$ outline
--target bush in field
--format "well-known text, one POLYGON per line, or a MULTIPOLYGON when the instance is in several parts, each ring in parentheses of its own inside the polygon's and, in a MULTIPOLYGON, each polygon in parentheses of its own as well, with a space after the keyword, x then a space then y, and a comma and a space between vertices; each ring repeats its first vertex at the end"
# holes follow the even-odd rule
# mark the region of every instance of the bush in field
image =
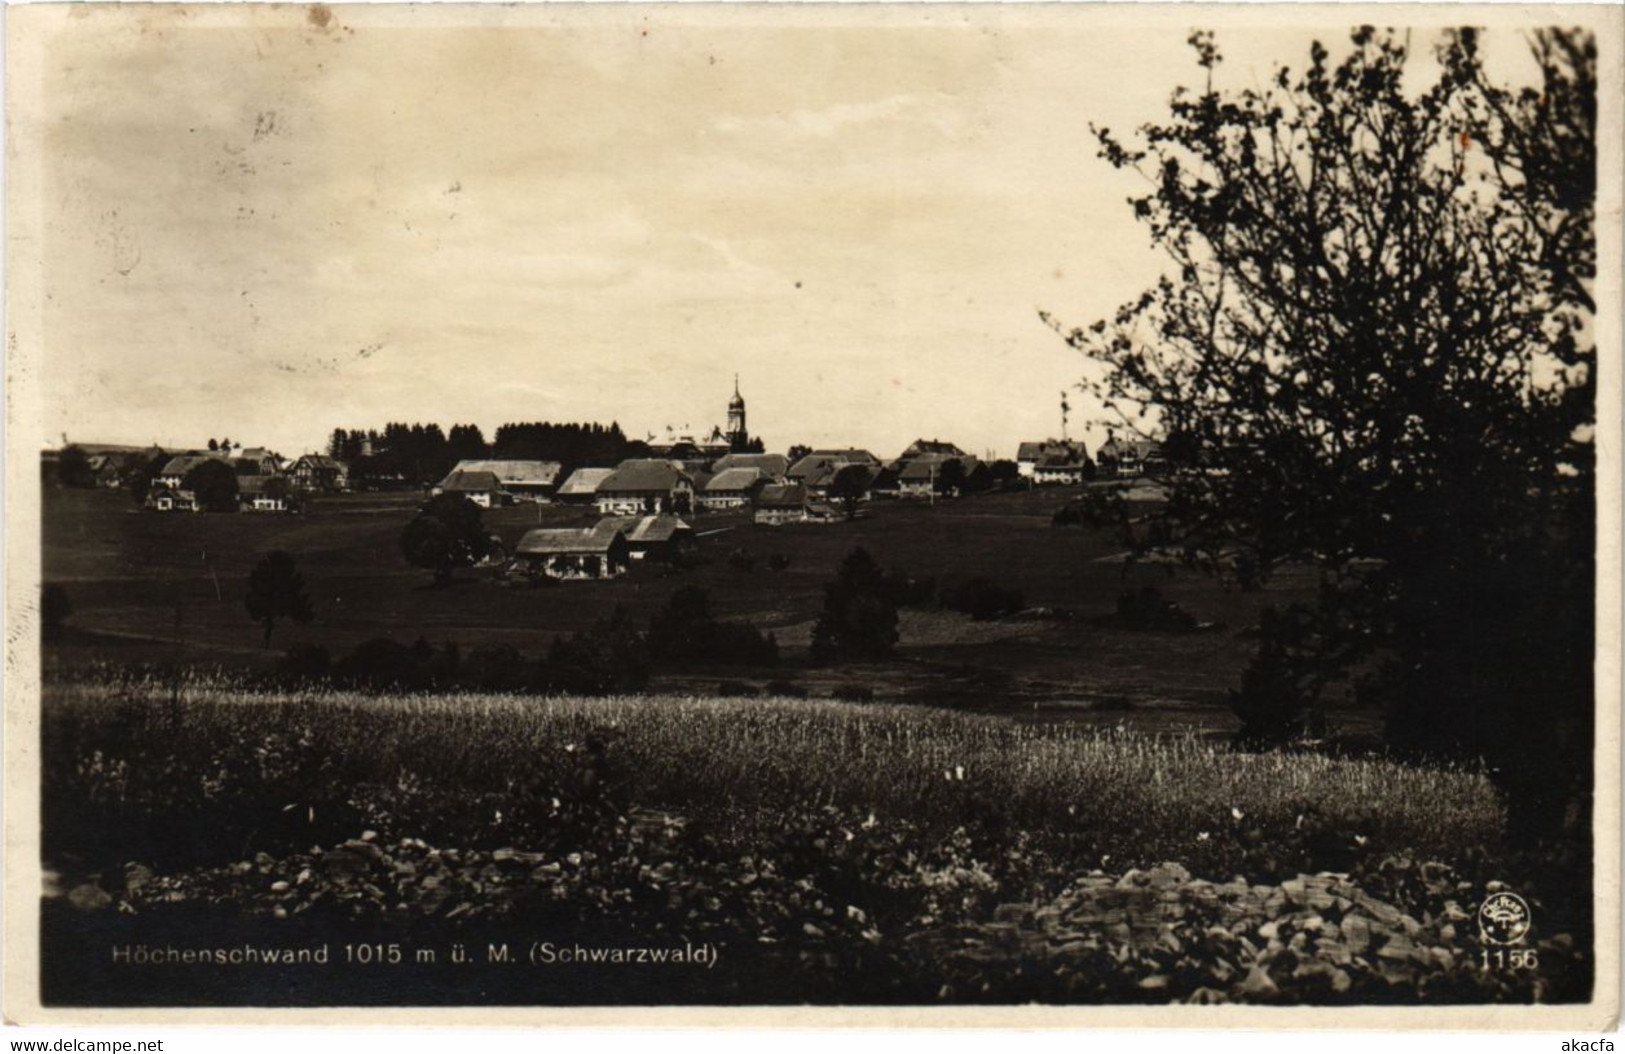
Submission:
POLYGON ((1137 590, 1126 590, 1119 595, 1113 622, 1120 628, 1135 630, 1186 632, 1197 628, 1197 620, 1178 605, 1165 599, 1159 590, 1152 586, 1144 586, 1137 590))
POLYGON ((251 617, 264 626, 263 646, 268 648, 275 623, 278 619, 286 618, 301 624, 309 623, 313 616, 312 606, 301 575, 297 571, 292 555, 278 549, 266 555, 255 567, 249 577, 245 605, 251 617))
POLYGON ((717 621, 710 609, 709 594, 701 587, 683 586, 674 592, 666 605, 651 619, 647 636, 649 658, 657 665, 677 667, 691 665, 762 665, 775 663, 778 659, 776 640, 770 635, 763 635, 750 624, 717 621))
POLYGON ((945 607, 969 615, 976 621, 992 620, 1022 611, 1025 607, 1025 598, 1020 591, 1002 588, 985 578, 977 577, 966 581, 947 593, 943 600, 945 607))
POLYGON ((890 655, 897 641, 898 607, 882 571, 865 549, 857 547, 845 558, 834 581, 826 584, 823 609, 815 626, 812 641, 812 655, 819 661, 883 659, 890 655))
POLYGON ((40 612, 42 637, 46 640, 54 640, 60 637, 65 621, 72 613, 73 608, 66 589, 60 584, 52 583, 42 587, 40 612))
POLYGON ((936 579, 931 577, 917 578, 903 572, 888 572, 884 578, 886 591, 898 608, 921 608, 929 606, 935 598, 937 587, 936 579))
POLYGON ((541 684, 549 692, 589 695, 607 695, 639 692, 648 685, 650 673, 649 649, 645 638, 622 608, 617 607, 613 614, 590 629, 578 632, 569 638, 555 637, 541 670, 541 684))
POLYGON ((420 687, 424 679, 421 670, 421 657, 414 649, 387 638, 375 638, 362 642, 332 666, 332 679, 339 685, 358 688, 411 690, 420 687))
POLYGON ((490 539, 482 524, 480 508, 467 498, 457 494, 443 494, 429 499, 401 532, 402 553, 410 564, 433 571, 436 585, 447 585, 455 568, 471 566, 488 554, 490 539))
POLYGON ((327 680, 332 672, 332 661, 327 649, 318 645, 300 644, 286 649, 277 666, 278 673, 288 680, 300 683, 314 683, 327 680))
POLYGON ((473 648, 462 660, 458 672, 458 683, 468 689, 484 691, 522 691, 529 687, 533 679, 532 664, 526 661, 515 646, 505 643, 494 643, 473 648))
POLYGON ((1235 737, 1240 746, 1257 749, 1281 745, 1320 731, 1319 709, 1313 705, 1320 691, 1326 668, 1315 659, 1321 651, 1315 611, 1300 604, 1281 611, 1269 607, 1261 613, 1259 650, 1243 672, 1240 688, 1229 691, 1230 707, 1242 723, 1235 737))
POLYGON ((803 699, 808 697, 807 690, 794 682, 783 680, 774 680, 767 683, 763 689, 763 694, 771 697, 803 699))

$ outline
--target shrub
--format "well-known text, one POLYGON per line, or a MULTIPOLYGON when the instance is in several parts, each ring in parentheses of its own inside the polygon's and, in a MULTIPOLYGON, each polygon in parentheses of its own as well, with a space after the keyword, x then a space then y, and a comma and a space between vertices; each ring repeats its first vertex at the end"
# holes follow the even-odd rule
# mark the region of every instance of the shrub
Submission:
POLYGON ((714 689, 714 694, 723 698, 739 698, 754 697, 758 694, 754 686, 738 681, 726 680, 718 683, 714 689))
POLYGON ((1121 628, 1136 630, 1152 630, 1182 632, 1194 630, 1197 626, 1196 619, 1178 605, 1165 599, 1156 587, 1144 586, 1137 590, 1125 590, 1118 598, 1114 623, 1121 628))
POLYGON ((651 619, 647 636, 649 656, 656 663, 674 666, 697 665, 771 665, 778 660, 777 642, 771 634, 764 635, 750 623, 719 622, 710 611, 708 591, 696 586, 684 586, 674 591, 665 607, 651 619))
POLYGON ((806 689, 796 683, 784 680, 774 680, 767 683, 763 689, 763 694, 775 697, 803 699, 809 697, 806 689))
POLYGON ((814 628, 812 647, 813 656, 820 661, 847 659, 881 659, 889 656, 898 639, 896 602, 879 567, 864 548, 853 549, 843 562, 835 580, 826 585, 823 610, 814 628))
POLYGON ((847 702, 872 702, 875 698, 873 689, 864 685, 843 684, 835 688, 831 694, 832 699, 847 702))
POLYGON ((539 683, 548 692, 589 695, 606 695, 638 692, 647 686, 650 674, 649 648, 645 636, 637 631, 624 609, 617 607, 613 614, 590 629, 578 632, 569 638, 555 638, 539 674, 539 683))
POLYGON ((361 643, 331 667, 333 680, 341 686, 374 690, 392 688, 408 690, 420 687, 422 679, 419 667, 419 652, 388 638, 374 638, 361 643))
POLYGON ((530 687, 533 670, 513 644, 497 643, 476 647, 462 660, 458 672, 458 683, 467 688, 491 692, 520 691, 530 687))
POLYGON ((278 674, 289 680, 302 683, 319 682, 328 679, 332 671, 332 660, 326 647, 309 644, 299 644, 287 648, 277 665, 278 674))
POLYGON ((885 587, 894 603, 900 608, 922 608, 930 605, 935 598, 937 589, 936 579, 931 577, 917 578, 903 572, 894 572, 884 575, 885 587))
POLYGON ((985 578, 978 577, 968 580, 948 593, 944 598, 944 603, 949 609, 969 615, 976 621, 986 621, 1017 613, 1025 608, 1025 598, 1021 592, 1002 588, 985 578))

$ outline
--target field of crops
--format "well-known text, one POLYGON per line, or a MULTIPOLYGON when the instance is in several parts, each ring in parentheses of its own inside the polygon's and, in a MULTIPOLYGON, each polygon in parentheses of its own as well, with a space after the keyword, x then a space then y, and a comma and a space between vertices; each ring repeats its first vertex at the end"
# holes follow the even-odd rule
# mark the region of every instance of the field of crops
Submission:
MULTIPOLYGON (((1588 943, 1547 928, 1539 971, 1485 972, 1470 914, 1495 879, 1501 811, 1483 775, 1305 754, 1241 755, 1199 740, 1062 724, 1040 726, 926 709, 807 700, 460 696, 264 695, 197 678, 190 682, 52 685, 44 702, 45 859, 60 892, 45 903, 48 959, 98 942, 195 932, 386 934, 411 944, 500 931, 705 943, 725 968, 681 982, 648 976, 538 990, 505 974, 481 979, 483 997, 497 1002, 1064 1000, 1444 1001, 1584 997, 1588 943)), ((128 974, 54 974, 47 962, 46 987, 70 1003, 92 987, 142 1001, 128 974)), ((366 1001, 379 993, 349 974, 307 980, 310 999, 366 1001)), ((431 970, 419 981, 421 1002, 458 1001, 469 993, 431 970)), ((199 979, 201 998, 241 1002, 244 993, 199 979)))

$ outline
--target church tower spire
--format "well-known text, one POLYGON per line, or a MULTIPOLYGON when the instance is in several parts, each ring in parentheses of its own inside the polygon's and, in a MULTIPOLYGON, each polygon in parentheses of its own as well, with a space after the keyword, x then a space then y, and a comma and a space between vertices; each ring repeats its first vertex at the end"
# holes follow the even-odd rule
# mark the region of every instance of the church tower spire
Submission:
POLYGON ((728 404, 727 431, 730 443, 735 451, 740 449, 749 441, 746 423, 746 404, 740 393, 738 377, 736 372, 734 393, 728 404))

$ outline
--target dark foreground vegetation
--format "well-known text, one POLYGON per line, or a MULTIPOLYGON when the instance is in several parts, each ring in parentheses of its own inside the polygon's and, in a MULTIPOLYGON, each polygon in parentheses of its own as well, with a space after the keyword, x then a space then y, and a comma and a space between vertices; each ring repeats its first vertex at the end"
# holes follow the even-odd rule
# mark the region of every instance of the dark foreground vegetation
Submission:
POLYGON ((634 1002, 1227 1001, 1358 1003, 1585 999, 1590 989, 1589 924, 1551 857, 1531 863, 1501 844, 1502 809, 1484 775, 1306 754, 1243 755, 1187 737, 1163 738, 894 706, 821 701, 497 696, 267 695, 203 679, 172 683, 55 686, 44 706, 45 857, 57 887, 44 903, 47 998, 58 1002, 255 1001, 332 1002, 634 1002), (400 944, 410 962, 394 973, 344 966, 122 968, 109 959, 113 946, 235 947, 243 942, 282 945, 400 944), (716 948, 718 966, 537 971, 531 964, 447 966, 448 949, 508 942, 516 953, 544 942, 716 948), (1485 970, 1473 913, 1489 891, 1511 881, 1535 908, 1537 968, 1485 970))

